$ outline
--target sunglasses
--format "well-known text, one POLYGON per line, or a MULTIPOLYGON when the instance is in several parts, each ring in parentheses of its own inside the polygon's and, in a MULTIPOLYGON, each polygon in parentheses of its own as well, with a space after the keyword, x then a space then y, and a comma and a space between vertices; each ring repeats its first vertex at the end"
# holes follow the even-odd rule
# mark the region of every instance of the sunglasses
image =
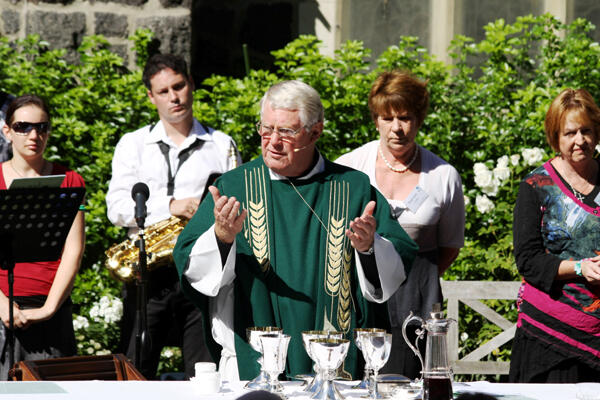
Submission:
POLYGON ((47 122, 41 122, 35 123, 23 121, 19 121, 12 124, 11 129, 17 134, 23 136, 28 135, 34 128, 38 134, 47 134, 50 129, 50 123, 46 121, 47 122))

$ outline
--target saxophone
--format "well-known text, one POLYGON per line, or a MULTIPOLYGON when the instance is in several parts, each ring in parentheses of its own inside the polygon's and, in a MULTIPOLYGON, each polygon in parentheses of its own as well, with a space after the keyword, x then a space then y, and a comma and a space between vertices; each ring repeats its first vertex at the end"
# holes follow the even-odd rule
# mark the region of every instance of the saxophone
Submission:
MULTIPOLYGON (((188 222, 186 220, 173 216, 168 219, 156 223, 146 228, 144 237, 146 246, 147 258, 147 267, 149 271, 173 263, 172 251, 178 236, 188 222)), ((109 271, 112 277, 120 281, 128 283, 134 281, 139 271, 138 265, 139 259, 139 249, 135 244, 138 238, 126 240, 110 247, 105 253, 107 257, 105 262, 105 266, 109 271)), ((233 169, 238 166, 237 149, 232 140, 228 153, 229 169, 233 169)))
MULTIPOLYGON (((173 262, 172 252, 178 236, 185 226, 187 221, 174 216, 167 219, 156 223, 146 228, 144 237, 146 246, 147 258, 147 268, 150 271, 173 262)), ((105 265, 112 277, 120 281, 128 283, 134 281, 139 271, 139 249, 136 245, 137 238, 126 240, 110 247, 105 253, 107 257, 105 265)))

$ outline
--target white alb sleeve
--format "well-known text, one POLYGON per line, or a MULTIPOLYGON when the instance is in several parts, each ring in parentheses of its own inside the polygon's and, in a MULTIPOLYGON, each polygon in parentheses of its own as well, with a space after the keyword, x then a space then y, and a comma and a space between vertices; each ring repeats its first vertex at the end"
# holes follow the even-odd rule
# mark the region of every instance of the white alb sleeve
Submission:
POLYGON ((234 241, 229 252, 225 265, 223 267, 214 229, 214 224, 197 239, 190 253, 187 266, 184 275, 194 289, 203 294, 210 297, 215 297, 221 288, 232 283, 235 278, 235 264, 236 242, 234 241))
POLYGON ((363 296, 369 301, 378 303, 382 303, 386 301, 391 297, 406 278, 405 270, 403 262, 392 242, 375 233, 373 246, 379 278, 381 283, 381 288, 377 289, 366 279, 362 265, 357 251, 355 250, 356 265, 359 282, 363 296))

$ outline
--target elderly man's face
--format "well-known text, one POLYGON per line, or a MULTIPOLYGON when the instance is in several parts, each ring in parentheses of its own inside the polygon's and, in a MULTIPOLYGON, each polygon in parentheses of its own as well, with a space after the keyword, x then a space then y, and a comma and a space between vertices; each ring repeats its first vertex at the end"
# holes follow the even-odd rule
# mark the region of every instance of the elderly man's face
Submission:
POLYGON ((310 166, 313 160, 315 143, 320 135, 322 128, 322 123, 319 123, 312 127, 303 127, 297 110, 273 109, 267 100, 263 108, 262 125, 270 127, 274 129, 273 133, 268 136, 262 136, 261 145, 263 158, 268 168, 281 175, 289 177, 299 176, 305 172, 310 166), (282 138, 277 130, 284 128, 295 130, 300 129, 293 138, 282 138))

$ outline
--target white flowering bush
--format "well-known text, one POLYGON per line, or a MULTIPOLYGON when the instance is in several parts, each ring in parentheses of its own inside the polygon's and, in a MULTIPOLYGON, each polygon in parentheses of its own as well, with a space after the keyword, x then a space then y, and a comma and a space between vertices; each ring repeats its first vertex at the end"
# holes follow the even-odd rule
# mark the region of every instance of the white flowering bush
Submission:
POLYGON ((182 353, 181 348, 177 347, 165 347, 161 352, 160 360, 158 367, 158 371, 183 371, 184 367, 182 353))
POLYGON ((73 324, 79 355, 105 355, 124 351, 119 348, 120 338, 120 324, 123 311, 123 306, 120 296, 120 284, 110 277, 106 269, 98 263, 80 271, 76 278, 75 284, 71 295, 74 305, 73 324))
POLYGON ((92 318, 94 322, 103 323, 106 327, 110 324, 119 322, 123 313, 123 305, 121 299, 110 295, 106 295, 101 297, 99 301, 93 304, 89 312, 90 317, 92 318))
MULTIPOLYGON (((529 168, 531 170, 540 165, 546 156, 545 151, 539 147, 521 149, 521 154, 514 154, 510 156, 504 155, 497 159, 494 167, 489 169, 486 163, 480 162, 476 163, 473 167, 474 179, 475 186, 482 192, 478 194, 477 190, 470 191, 476 195, 475 200, 476 210, 482 214, 487 214, 492 212, 494 208, 494 203, 491 198, 499 197, 500 201, 505 201, 510 198, 514 188, 513 183, 510 178, 518 177, 529 168), (502 192, 502 196, 498 196, 499 190, 504 186, 510 193, 502 192)), ((487 223, 491 223, 490 219, 486 219, 487 223)), ((487 164, 493 164, 491 160, 487 164)))
MULTIPOLYGON (((79 272, 71 297, 74 303, 73 325, 77 342, 78 351, 79 355, 105 355, 120 352, 124 354, 125 350, 120 348, 120 337, 121 321, 123 313, 123 304, 121 299, 120 284, 110 277, 106 269, 96 263, 90 268, 79 272)), ((162 352, 157 371, 159 375, 164 372, 178 372, 183 371, 183 361, 180 347, 165 347, 162 352)))

